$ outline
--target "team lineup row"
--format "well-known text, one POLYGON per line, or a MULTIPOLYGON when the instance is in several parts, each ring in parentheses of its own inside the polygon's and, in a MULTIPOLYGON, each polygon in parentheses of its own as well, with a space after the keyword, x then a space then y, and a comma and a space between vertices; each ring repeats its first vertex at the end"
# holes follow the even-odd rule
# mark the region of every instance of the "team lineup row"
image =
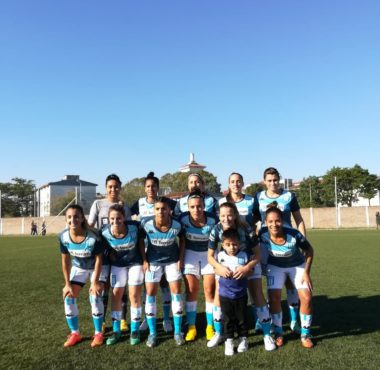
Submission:
POLYGON ((314 251, 305 237, 305 228, 294 193, 279 189, 279 171, 269 167, 263 174, 267 189, 253 197, 243 194, 243 177, 237 173, 230 174, 228 195, 219 201, 204 192, 204 184, 201 175, 192 173, 188 177, 189 193, 177 202, 164 197, 158 197, 159 181, 151 172, 145 179, 146 197, 140 198, 130 209, 121 203, 119 197, 121 182, 115 174, 106 178, 107 198, 93 202, 87 225, 81 206, 70 206, 66 212, 67 228, 60 235, 64 281, 63 294, 66 317, 71 333, 64 345, 69 347, 81 341, 78 326, 77 298, 87 279, 91 279, 90 296, 95 332, 91 346, 103 345, 104 306, 107 306, 108 284, 112 287, 112 318, 113 334, 107 340, 107 345, 115 344, 120 340, 125 316, 123 298, 127 284, 130 303, 131 345, 140 343, 140 331, 146 324, 150 332, 146 343, 150 348, 157 344, 156 316, 157 310, 156 297, 159 284, 163 294, 164 331, 171 331, 174 323, 174 339, 177 346, 196 339, 197 333, 195 322, 197 311, 197 298, 202 277, 206 308, 206 335, 208 347, 213 347, 225 340, 225 355, 234 355, 233 337, 236 329, 239 339, 238 352, 247 351, 247 291, 250 297, 256 328, 263 332, 265 350, 273 350, 283 345, 281 291, 286 284, 292 331, 300 331, 302 345, 307 348, 313 347, 310 331, 312 314, 310 270, 314 251), (261 274, 266 275, 268 291, 269 307, 262 291, 261 274), (145 305, 145 319, 142 324, 142 293, 144 282, 146 294, 145 305), (187 333, 185 337, 181 331, 184 308, 186 312, 187 333), (182 275, 185 283, 185 304, 181 294, 182 275), (291 228, 291 214, 295 220, 298 230, 291 228), (138 217, 140 222, 130 220, 131 216, 138 217), (256 224, 261 220, 261 229, 257 231, 256 224), (301 329, 297 322, 300 311, 301 329), (99 228, 98 233, 89 227, 99 228), (170 308, 174 316, 170 320, 170 308))

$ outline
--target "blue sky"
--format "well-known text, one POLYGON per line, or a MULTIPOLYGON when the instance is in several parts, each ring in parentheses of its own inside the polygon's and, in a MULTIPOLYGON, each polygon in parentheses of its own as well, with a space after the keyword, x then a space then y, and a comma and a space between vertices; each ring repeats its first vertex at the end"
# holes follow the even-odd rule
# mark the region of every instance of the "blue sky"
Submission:
POLYGON ((34 180, 37 186, 59 180, 66 174, 79 174, 82 179, 99 184, 102 192, 105 177, 114 171, 126 182, 154 170, 158 176, 175 171, 188 161, 190 152, 216 176, 225 189, 229 172, 236 171, 243 173, 246 183, 259 181, 266 166, 276 166, 283 176, 298 180, 311 175, 322 175, 333 166, 352 166, 357 163, 380 176, 379 146, 380 136, 380 47, 380 1, 328 0, 309 1, 271 0, 229 1, 225 0, 73 1, 3 0, 0 5, 0 153, 1 159, 0 182, 6 182, 17 176, 34 180))

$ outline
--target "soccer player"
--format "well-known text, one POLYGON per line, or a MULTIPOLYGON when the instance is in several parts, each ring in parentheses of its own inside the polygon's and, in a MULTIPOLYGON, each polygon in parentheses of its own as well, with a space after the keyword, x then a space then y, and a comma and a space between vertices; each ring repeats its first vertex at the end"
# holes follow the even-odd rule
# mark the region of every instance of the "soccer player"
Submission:
POLYGON ((181 222, 184 234, 185 242, 184 267, 184 275, 186 290, 186 317, 188 325, 188 331, 185 338, 186 341, 195 341, 197 333, 196 327, 197 303, 197 298, 200 286, 200 278, 203 277, 203 287, 205 296, 207 329, 206 330, 206 339, 209 340, 214 336, 213 321, 213 313, 215 285, 215 276, 213 267, 208 263, 207 256, 209 234, 218 221, 217 217, 213 214, 204 211, 204 198, 202 192, 198 189, 196 189, 188 195, 188 207, 189 211, 181 214, 179 221, 181 222))
POLYGON ((157 341, 156 320, 156 311, 157 313, 156 298, 159 283, 163 274, 165 275, 170 287, 174 327, 174 340, 179 346, 184 344, 184 338, 181 329, 183 310, 183 305, 181 293, 181 283, 182 275, 181 271, 183 264, 184 245, 180 223, 171 217, 170 206, 166 198, 159 198, 155 200, 154 209, 155 216, 142 224, 143 233, 147 243, 147 249, 145 253, 145 243, 142 239, 140 243, 140 249, 144 263, 146 294, 146 299, 145 312, 149 328, 149 335, 146 343, 148 347, 154 347, 157 341), (178 236, 181 239, 179 247, 177 240, 178 236))
POLYGON ((288 277, 297 290, 300 302, 301 334, 301 343, 304 348, 313 348, 310 330, 312 319, 312 282, 310 277, 310 273, 313 257, 313 249, 311 245, 299 231, 290 227, 283 222, 283 213, 277 207, 270 207, 266 212, 266 226, 261 229, 259 233, 262 248, 266 249, 268 253, 267 282, 269 295, 270 309, 275 331, 275 341, 277 346, 283 346, 282 314, 281 307, 281 291, 288 277))
MULTIPOLYGON (((139 199, 135 202, 131 208, 132 217, 134 215, 139 216, 141 222, 143 223, 148 219, 154 217, 154 202, 158 199, 159 183, 159 179, 154 174, 154 172, 149 172, 144 181, 144 188, 146 196, 139 199)), ((163 321, 163 328, 166 333, 173 332, 172 322, 170 318, 171 300, 169 285, 163 274, 160 284, 162 300, 164 320, 163 321)), ((169 198, 164 197, 168 203, 172 212, 173 212, 177 202, 169 198)), ((144 331, 148 329, 146 320, 145 318, 140 327, 140 330, 144 331)))
POLYGON ((80 342, 82 338, 79 332, 78 319, 78 311, 77 300, 82 289, 89 277, 91 282, 90 291, 90 299, 93 321, 95 329, 95 334, 91 343, 91 347, 99 346, 103 344, 104 338, 102 332, 103 315, 104 311, 102 296, 103 289, 108 273, 108 269, 102 266, 103 245, 101 240, 95 232, 89 229, 84 215, 83 208, 78 205, 70 205, 67 209, 65 215, 67 227, 59 236, 60 247, 62 258, 62 268, 65 284, 63 291, 64 306, 67 322, 71 332, 63 347, 70 347, 80 342))
POLYGON ((102 230, 102 235, 105 240, 110 251, 111 276, 112 298, 112 312, 113 334, 106 342, 107 345, 112 345, 116 343, 121 339, 122 301, 126 285, 128 284, 129 296, 131 307, 130 311, 131 323, 131 328, 130 341, 131 345, 137 345, 140 341, 139 328, 142 314, 141 299, 141 295, 144 279, 144 275, 141 256, 139 246, 140 230, 138 221, 125 221, 125 210, 122 205, 117 204, 110 206, 108 215, 109 223, 102 230))

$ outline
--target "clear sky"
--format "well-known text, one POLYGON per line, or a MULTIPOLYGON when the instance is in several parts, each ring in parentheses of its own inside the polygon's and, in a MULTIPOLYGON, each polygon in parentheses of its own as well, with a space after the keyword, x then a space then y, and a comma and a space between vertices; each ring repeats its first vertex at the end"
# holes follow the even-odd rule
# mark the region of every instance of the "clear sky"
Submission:
POLYGON ((2 0, 0 8, 0 182, 6 182, 17 176, 35 181, 37 186, 59 180, 66 174, 79 174, 83 180, 99 184, 98 192, 104 190, 104 178, 115 171, 125 183, 135 177, 142 177, 152 170, 159 176, 175 171, 189 160, 189 153, 194 151, 196 160, 217 176, 225 189, 229 172, 238 171, 244 175, 246 183, 259 181, 266 166, 276 166, 283 176, 299 180, 310 175, 322 175, 333 166, 352 166, 357 163, 371 172, 380 175, 380 137, 380 0, 318 0, 312 1, 292 0, 170 0, 53 1, 47 0, 2 0))

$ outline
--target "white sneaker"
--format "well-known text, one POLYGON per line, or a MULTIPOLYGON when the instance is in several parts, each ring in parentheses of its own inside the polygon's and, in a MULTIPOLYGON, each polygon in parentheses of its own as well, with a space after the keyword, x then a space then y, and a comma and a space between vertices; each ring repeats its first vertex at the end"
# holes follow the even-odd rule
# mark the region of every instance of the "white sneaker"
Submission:
POLYGON ((246 337, 240 337, 239 339, 239 343, 237 348, 237 352, 242 353, 247 351, 248 349, 248 342, 246 337))
POLYGON ((222 342, 223 338, 221 334, 217 333, 215 333, 211 340, 207 342, 207 347, 210 348, 216 347, 216 346, 222 342))
POLYGON ((233 339, 229 338, 230 339, 226 339, 225 344, 225 355, 228 356, 233 356, 234 354, 234 346, 233 339))
POLYGON ((265 335, 264 338, 264 346, 266 351, 272 351, 276 349, 276 345, 274 340, 271 336, 267 335, 265 335))
POLYGON ((140 331, 144 331, 148 330, 148 326, 147 321, 145 318, 140 325, 139 328, 140 331))
POLYGON ((165 333, 169 333, 173 332, 173 326, 171 320, 164 320, 162 324, 163 324, 163 329, 165 333))

